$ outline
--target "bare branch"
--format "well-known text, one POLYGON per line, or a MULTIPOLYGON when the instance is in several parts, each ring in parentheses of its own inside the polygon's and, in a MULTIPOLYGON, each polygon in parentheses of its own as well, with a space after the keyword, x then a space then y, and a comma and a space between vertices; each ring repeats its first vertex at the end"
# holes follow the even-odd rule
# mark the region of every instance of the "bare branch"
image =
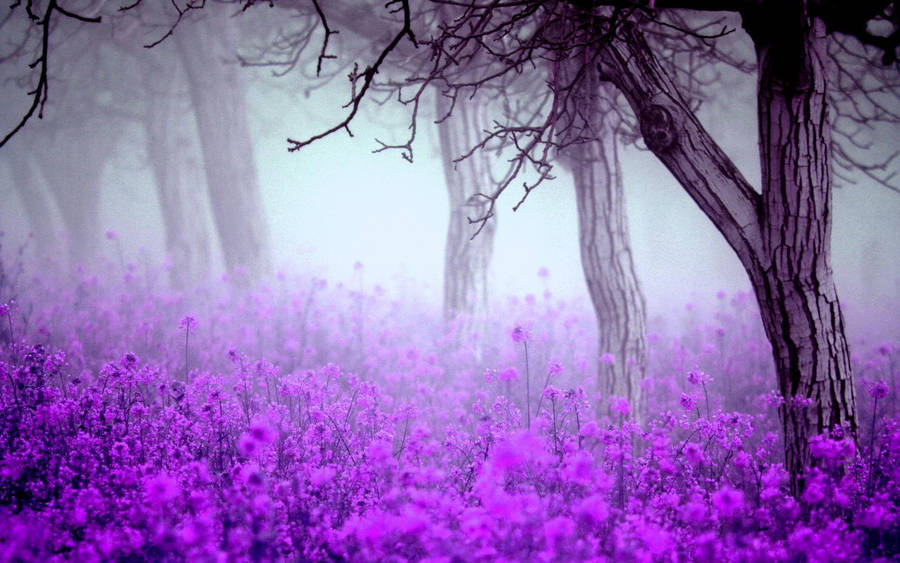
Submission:
POLYGON ((318 15, 324 30, 324 35, 320 53, 317 61, 316 76, 321 75, 322 63, 324 59, 334 59, 337 57, 333 55, 326 55, 328 46, 331 35, 339 33, 337 30, 333 30, 329 27, 327 19, 320 6, 318 0, 312 0, 312 2, 318 15))
MULTIPOLYGON (((42 31, 41 54, 38 59, 29 65, 30 69, 40 64, 40 72, 37 86, 27 94, 32 95, 32 103, 28 110, 20 121, 0 142, 0 147, 4 146, 11 138, 21 130, 37 110, 38 118, 42 117, 44 104, 46 103, 48 92, 48 62, 51 19, 54 11, 57 7, 56 0, 50 0, 44 15, 40 23, 42 31)), ((30 3, 28 4, 29 16, 33 18, 33 14, 30 13, 30 3)))
POLYGON ((349 125, 358 112, 359 107, 386 58, 398 45, 404 37, 408 37, 414 46, 418 44, 412 30, 409 0, 389 0, 385 6, 391 13, 402 12, 403 16, 403 25, 401 29, 381 52, 373 64, 367 67, 361 74, 357 74, 357 68, 348 76, 353 91, 350 102, 344 107, 351 107, 350 111, 343 121, 323 132, 315 135, 305 140, 299 141, 290 138, 286 139, 290 145, 287 151, 294 152, 315 141, 324 138, 344 128, 351 137, 352 135, 349 125), (359 78, 363 78, 363 84, 357 93, 356 84, 359 78), (399 3, 400 7, 391 7, 399 3))

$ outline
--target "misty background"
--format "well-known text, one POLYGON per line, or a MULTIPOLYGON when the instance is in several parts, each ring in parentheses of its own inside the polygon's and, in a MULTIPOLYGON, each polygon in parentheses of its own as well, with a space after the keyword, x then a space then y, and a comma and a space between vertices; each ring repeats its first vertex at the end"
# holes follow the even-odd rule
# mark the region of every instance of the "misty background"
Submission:
MULTIPOLYGON (((240 78, 246 90, 250 139, 272 251, 273 271, 314 275, 337 281, 351 280, 356 262, 362 263, 366 287, 381 284, 391 295, 414 293, 440 304, 449 206, 434 116, 421 117, 413 164, 404 161, 398 152, 373 153, 376 138, 397 142, 407 136, 408 109, 391 101, 381 106, 368 99, 352 125, 353 137, 341 132, 289 154, 285 138, 306 138, 341 121, 350 92, 344 72, 324 85, 310 79, 313 49, 303 69, 275 78, 269 68, 240 68, 240 78)), ((103 153, 99 189, 99 225, 90 225, 98 254, 114 260, 120 244, 126 262, 165 260, 164 226, 142 127, 128 114, 155 93, 138 83, 123 67, 157 64, 159 81, 167 81, 166 61, 174 60, 172 40, 146 52, 105 47, 90 76, 61 80, 63 87, 52 86, 44 123, 32 121, 22 136, 34 136, 29 146, 53 166, 54 152, 109 136, 109 147, 96 143, 103 153), (70 86, 92 102, 100 118, 89 128, 70 126, 59 102, 72 94, 70 86), (48 128, 65 137, 63 143, 43 144, 48 128), (115 232, 115 243, 102 235, 107 230, 115 232)), ((632 146, 621 151, 629 223, 636 269, 646 296, 650 319, 681 309, 689 302, 713 302, 717 291, 749 290, 748 278, 734 254, 700 210, 652 154, 632 146)), ((540 267, 549 268, 548 287, 557 298, 588 300, 580 261, 574 192, 570 175, 558 166, 555 181, 542 185, 515 214, 511 209, 522 195, 519 181, 500 198, 489 288, 493 298, 543 292, 546 284, 536 275, 540 267)), ((900 195, 859 177, 856 186, 845 182, 834 194, 833 261, 838 289, 851 325, 867 319, 900 329, 892 314, 900 286, 900 239, 897 235, 900 195)), ((752 183, 760 185, 756 140, 754 76, 732 73, 724 77, 722 91, 702 107, 700 119, 752 183)), ((0 149, 0 225, 6 259, 37 230, 52 231, 64 255, 62 220, 55 205, 48 225, 31 225, 9 164, 17 153, 0 149)), ((195 141, 186 141, 183 155, 197 175, 191 218, 209 232, 213 259, 209 279, 216 281, 225 269, 221 253, 214 243, 213 224, 202 173, 203 159, 195 141)), ((28 105, 24 90, 4 85, 3 129, 7 131, 28 105)), ((876 141, 886 152, 900 146, 897 128, 876 141)), ((247 48, 248 29, 242 26, 235 37, 238 50, 247 48)), ((178 94, 185 122, 191 121, 189 96, 178 94)), ((71 176, 75 194, 88 174, 71 176)), ((335 49, 347 64, 355 52, 335 49)), ((55 58, 61 71, 71 53, 55 58)), ((116 40, 140 44, 140 36, 116 40)), ((41 253, 31 240, 28 253, 41 253)), ((187 23, 180 33, 191 33, 187 23)))

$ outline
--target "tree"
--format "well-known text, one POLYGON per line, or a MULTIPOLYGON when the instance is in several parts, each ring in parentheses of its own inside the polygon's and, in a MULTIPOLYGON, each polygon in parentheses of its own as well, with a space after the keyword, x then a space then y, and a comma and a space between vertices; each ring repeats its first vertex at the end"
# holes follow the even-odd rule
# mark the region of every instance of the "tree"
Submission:
MULTIPOLYGON (((208 238, 203 213, 197 213, 204 208, 201 193, 192 186, 202 185, 204 178, 198 159, 195 128, 189 108, 180 107, 181 92, 186 89, 179 67, 159 61, 144 61, 142 77, 144 90, 147 94, 142 122, 145 131, 147 156, 154 177, 157 196, 164 227, 167 253, 171 262, 170 280, 175 287, 186 288, 203 279, 209 270, 211 260, 208 238)), ((160 53, 150 52, 151 57, 160 53)))
POLYGON ((13 185, 13 190, 18 196, 21 201, 31 229, 31 233, 36 243, 38 254, 45 256, 50 256, 56 253, 56 241, 54 237, 54 222, 52 204, 43 187, 37 166, 30 151, 22 147, 25 143, 24 139, 19 138, 16 143, 11 144, 7 147, 2 156, 10 175, 13 185))
POLYGON ((183 22, 174 37, 186 74, 201 144, 208 192, 215 225, 228 269, 233 272, 244 270, 251 279, 268 272, 271 267, 269 235, 264 217, 247 116, 245 93, 236 61, 229 63, 235 56, 235 28, 224 6, 213 6, 201 12, 191 12, 189 17, 196 16, 195 21, 183 22))
POLYGON ((618 147, 622 119, 616 106, 616 92, 599 82, 599 77, 595 70, 579 68, 577 57, 555 64, 557 88, 563 87, 559 82, 572 82, 579 71, 587 72, 586 79, 580 81, 566 111, 572 115, 573 124, 566 133, 568 137, 560 149, 563 164, 572 171, 576 196, 579 230, 579 245, 584 276, 596 316, 598 333, 598 388, 605 398, 612 396, 625 397, 632 406, 633 418, 639 421, 641 417, 641 384, 646 372, 646 318, 645 301, 634 267, 625 209, 625 197, 618 147))
POLYGON ((744 25, 756 47, 759 70, 758 102, 762 175, 761 192, 755 191, 702 127, 656 60, 636 24, 621 24, 612 40, 604 47, 599 64, 605 77, 623 92, 640 121, 648 147, 664 163, 728 241, 747 272, 758 301, 765 329, 772 347, 781 395, 786 465, 792 477, 792 490, 801 491, 804 471, 814 463, 808 447, 811 436, 829 431, 857 433, 854 387, 843 318, 833 279, 830 257, 832 167, 830 163, 830 125, 827 110, 826 23, 806 2, 768 3, 742 10, 744 25))
MULTIPOLYGON (((100 213, 101 181, 105 166, 122 136, 122 127, 108 127, 109 118, 103 114, 100 99, 108 92, 112 84, 100 69, 105 67, 109 53, 83 32, 82 23, 75 21, 65 40, 67 49, 62 49, 56 60, 68 71, 62 76, 52 76, 55 95, 41 110, 44 119, 31 125, 22 138, 13 139, 4 149, 23 174, 30 171, 29 194, 22 193, 21 198, 32 219, 32 229, 43 232, 42 237, 48 237, 54 230, 49 207, 42 202, 39 189, 42 181, 62 220, 70 261, 73 265, 90 263, 98 251, 101 239, 100 213)), ((11 65, 6 71, 15 72, 11 65)))
POLYGON ((464 316, 467 322, 486 314, 488 306, 488 273, 492 253, 496 223, 492 223, 473 240, 468 218, 480 203, 472 199, 481 190, 483 185, 490 182, 491 156, 483 152, 457 162, 458 157, 468 151, 488 125, 485 115, 487 101, 479 97, 461 104, 452 113, 452 101, 436 90, 435 95, 441 153, 450 207, 444 266, 444 315, 448 321, 464 316))

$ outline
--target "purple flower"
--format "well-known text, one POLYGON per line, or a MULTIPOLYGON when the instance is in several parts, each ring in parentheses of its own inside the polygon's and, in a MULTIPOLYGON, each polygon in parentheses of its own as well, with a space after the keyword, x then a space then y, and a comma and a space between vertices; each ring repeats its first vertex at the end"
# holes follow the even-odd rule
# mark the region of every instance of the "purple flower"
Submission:
POLYGON ((8 315, 10 311, 10 307, 8 304, 4 303, 0 303, 0 317, 4 317, 8 315))
POLYGON ((511 381, 518 380, 519 376, 518 370, 514 366, 510 366, 497 372, 497 376, 498 380, 503 381, 511 381))
POLYGON ((275 439, 275 432, 272 427, 265 423, 260 421, 252 423, 249 429, 249 434, 252 439, 262 444, 269 444, 275 439))
POLYGON ((885 397, 888 395, 890 388, 884 380, 879 380, 868 385, 868 390, 869 394, 872 398, 877 400, 885 397))
POLYGON ((179 328, 185 330, 190 331, 196 327, 196 318, 190 315, 185 315, 181 320, 179 324, 179 328))
POLYGON ((733 462, 734 466, 739 469, 747 469, 751 464, 751 458, 749 454, 743 451, 739 451, 734 457, 733 462))
POLYGON ((684 451, 685 456, 691 464, 695 465, 699 465, 703 462, 704 456, 703 452, 699 445, 693 442, 690 442, 685 446, 684 451))
POLYGON ((744 493, 726 485, 711 495, 711 501, 721 518, 732 518, 740 515, 744 507, 744 493))
POLYGON ((620 413, 621 415, 626 416, 630 413, 631 407, 627 399, 623 397, 616 397, 614 396, 610 398, 610 410, 614 412, 620 413))
POLYGON ((155 505, 161 505, 174 499, 179 493, 179 487, 177 482, 169 475, 165 473, 160 473, 148 479, 145 483, 145 492, 148 503, 155 505))
POLYGON ((561 374, 563 370, 562 366, 557 360, 552 360, 548 363, 547 370, 550 377, 555 377, 561 374))
POLYGON ((547 386, 543 392, 543 397, 548 400, 553 401, 559 398, 561 394, 560 390, 553 386, 547 386))
POLYGON ((120 364, 124 369, 128 370, 132 370, 136 368, 139 362, 139 358, 134 354, 128 351, 123 357, 120 362, 120 364))
POLYGON ((809 505, 816 505, 822 502, 825 498, 824 484, 821 479, 812 479, 809 483, 801 498, 809 505))
POLYGON ((712 381, 712 378, 707 374, 698 369, 688 371, 688 381, 693 385, 697 385, 704 386, 708 383, 712 381))
POLYGON ((793 396, 790 400, 790 407, 796 410, 801 410, 807 408, 813 404, 813 399, 808 397, 797 396, 793 396))
POLYGON ((529 331, 520 325, 518 325, 511 331, 511 337, 514 342, 519 343, 525 343, 529 340, 530 336, 529 331))
POLYGON ((615 358, 614 354, 610 353, 605 353, 600 356, 599 360, 601 364, 613 366, 615 363, 615 358))
POLYGON ((680 400, 680 404, 684 410, 689 411, 693 411, 696 407, 696 400, 690 395, 681 392, 680 400))
POLYGON ((707 516, 707 508, 700 495, 696 494, 692 496, 691 500, 682 506, 680 510, 681 518, 685 521, 692 524, 699 524, 703 523, 707 516))
POLYGON ((259 442, 252 437, 249 433, 244 433, 239 437, 237 445, 240 453, 245 456, 250 456, 258 451, 259 442))
POLYGON ((540 267, 538 270, 538 277, 545 279, 549 277, 549 272, 548 268, 544 267, 540 267))

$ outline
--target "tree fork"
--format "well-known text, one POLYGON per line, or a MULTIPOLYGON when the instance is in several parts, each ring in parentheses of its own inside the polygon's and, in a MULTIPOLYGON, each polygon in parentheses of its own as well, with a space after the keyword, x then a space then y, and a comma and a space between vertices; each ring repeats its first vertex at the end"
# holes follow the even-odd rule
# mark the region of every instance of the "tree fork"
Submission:
POLYGON ((645 132, 652 133, 646 142, 728 241, 750 277, 773 353, 779 388, 786 402, 781 410, 785 437, 785 459, 794 495, 803 491, 805 470, 812 465, 808 441, 811 436, 842 425, 855 436, 857 426, 855 398, 843 319, 830 267, 831 175, 829 160, 829 126, 826 114, 825 37, 823 24, 802 8, 794 13, 803 19, 774 34, 799 33, 803 39, 773 41, 770 29, 767 43, 762 33, 755 36, 760 68, 759 97, 760 153, 764 170, 761 194, 755 191, 695 117, 635 26, 626 23, 602 50, 600 72, 623 92, 645 132), (777 62, 800 55, 802 61, 789 65, 777 62))

